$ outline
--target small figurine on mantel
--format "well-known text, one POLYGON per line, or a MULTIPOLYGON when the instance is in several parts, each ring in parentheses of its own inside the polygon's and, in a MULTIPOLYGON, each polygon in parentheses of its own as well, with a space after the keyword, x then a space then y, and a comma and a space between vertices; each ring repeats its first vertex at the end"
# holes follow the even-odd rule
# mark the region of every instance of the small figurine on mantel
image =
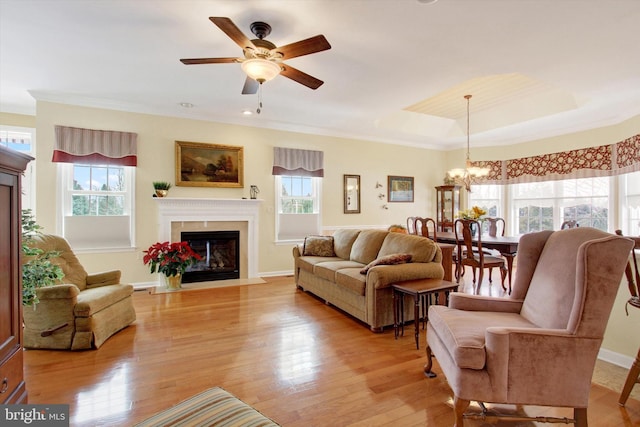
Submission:
POLYGON ((257 185, 250 185, 250 198, 252 199, 256 199, 257 197, 257 193, 258 195, 260 191, 257 185))

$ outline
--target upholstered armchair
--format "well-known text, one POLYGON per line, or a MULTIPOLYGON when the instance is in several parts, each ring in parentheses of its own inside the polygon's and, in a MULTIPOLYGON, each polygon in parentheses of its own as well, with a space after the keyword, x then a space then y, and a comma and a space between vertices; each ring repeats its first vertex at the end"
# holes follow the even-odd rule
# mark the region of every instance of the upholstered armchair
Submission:
POLYGON ((29 348, 64 349, 76 350, 98 348, 111 336, 135 321, 136 317, 132 298, 133 286, 129 284, 120 284, 120 271, 111 271, 94 274, 88 274, 82 266, 64 238, 51 235, 36 235, 32 245, 45 251, 60 251, 60 256, 51 259, 52 263, 59 265, 65 274, 62 284, 36 289, 39 302, 35 307, 23 307, 24 329, 24 347, 29 348))
MULTIPOLYGON (((462 427, 464 415, 471 401, 488 403, 564 407, 574 408, 574 423, 579 426, 587 426, 587 410, 592 374, 610 312, 633 244, 630 240, 591 228, 583 227, 553 232, 547 231, 523 235, 519 243, 517 275, 510 298, 496 298, 452 292, 448 306, 430 306, 427 333, 427 362, 424 375, 434 377, 432 358, 433 354, 454 393, 455 426, 462 427)), ((486 418, 493 415, 485 413, 478 416, 486 418)))

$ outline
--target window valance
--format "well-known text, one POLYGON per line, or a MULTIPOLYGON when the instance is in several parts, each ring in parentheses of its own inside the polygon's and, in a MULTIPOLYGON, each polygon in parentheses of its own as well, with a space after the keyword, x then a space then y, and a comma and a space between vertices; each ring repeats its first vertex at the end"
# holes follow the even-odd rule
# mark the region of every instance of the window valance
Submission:
POLYGON ((323 160, 323 152, 319 151, 274 147, 274 160, 272 172, 273 175, 286 175, 301 176, 324 177, 323 160))
POLYGON ((104 164, 126 166, 137 166, 137 134, 129 132, 84 129, 55 125, 55 144, 52 162, 104 164))
POLYGON ((472 162, 474 166, 486 167, 490 169, 489 175, 485 178, 477 180, 474 184, 511 184, 557 180, 595 177, 612 176, 640 171, 640 134, 634 136, 614 144, 586 148, 523 158, 499 161, 482 161, 472 162))

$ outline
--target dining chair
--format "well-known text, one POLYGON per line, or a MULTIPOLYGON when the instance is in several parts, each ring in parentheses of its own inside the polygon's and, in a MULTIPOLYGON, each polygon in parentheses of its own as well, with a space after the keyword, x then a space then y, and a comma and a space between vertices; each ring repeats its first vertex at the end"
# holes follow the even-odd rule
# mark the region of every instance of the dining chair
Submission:
MULTIPOLYGON (((481 285, 485 268, 489 268, 490 272, 494 268, 499 268, 501 273, 501 283, 504 290, 506 291, 504 284, 507 272, 506 263, 505 258, 488 255, 483 251, 482 244, 482 232, 480 224, 477 220, 463 219, 457 219, 454 223, 455 237, 458 248, 457 252, 458 260, 458 265, 456 269, 456 281, 459 282, 460 277, 465 266, 471 266, 473 273, 473 285, 477 294, 481 285), (477 235, 475 239, 472 229, 476 230, 477 235), (478 279, 476 283, 476 272, 479 269, 478 279)), ((491 282, 491 273, 490 275, 490 284, 491 282)))
POLYGON ((419 234, 416 232, 415 221, 416 217, 412 216, 411 216, 407 218, 407 233, 410 234, 419 234))
MULTIPOLYGON (((634 248, 631 252, 631 258, 627 263, 625 274, 628 284, 629 291, 631 296, 627 302, 626 310, 630 306, 640 309, 640 296, 639 298, 640 274, 637 256, 635 251, 640 249, 640 237, 633 237, 634 243, 634 248)), ((640 348, 630 369, 618 401, 620 406, 625 406, 627 400, 635 384, 640 383, 640 348)), ((616 234, 622 236, 621 230, 615 230, 616 234)))
POLYGON ((432 239, 433 241, 437 241, 436 232, 436 228, 437 228, 435 220, 431 218, 414 217, 414 223, 413 227, 415 231, 415 234, 432 239))
POLYGON ((506 225, 506 223, 504 219, 500 217, 486 217, 481 220, 483 228, 487 227, 486 228, 489 236, 494 237, 499 236, 504 236, 506 225))
POLYGON ((561 230, 579 227, 579 225, 577 221, 575 220, 566 220, 568 221, 564 221, 561 225, 561 230))

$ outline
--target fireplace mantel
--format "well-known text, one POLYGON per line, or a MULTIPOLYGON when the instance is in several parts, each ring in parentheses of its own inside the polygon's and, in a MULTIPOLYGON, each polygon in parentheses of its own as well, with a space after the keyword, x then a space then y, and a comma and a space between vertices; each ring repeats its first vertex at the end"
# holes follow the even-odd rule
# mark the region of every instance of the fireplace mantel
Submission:
POLYGON ((258 278, 258 235, 259 211, 262 200, 258 199, 183 198, 171 197, 164 198, 154 198, 158 204, 159 241, 171 241, 172 223, 189 222, 221 222, 246 221, 248 225, 247 243, 248 247, 248 278, 258 278))

